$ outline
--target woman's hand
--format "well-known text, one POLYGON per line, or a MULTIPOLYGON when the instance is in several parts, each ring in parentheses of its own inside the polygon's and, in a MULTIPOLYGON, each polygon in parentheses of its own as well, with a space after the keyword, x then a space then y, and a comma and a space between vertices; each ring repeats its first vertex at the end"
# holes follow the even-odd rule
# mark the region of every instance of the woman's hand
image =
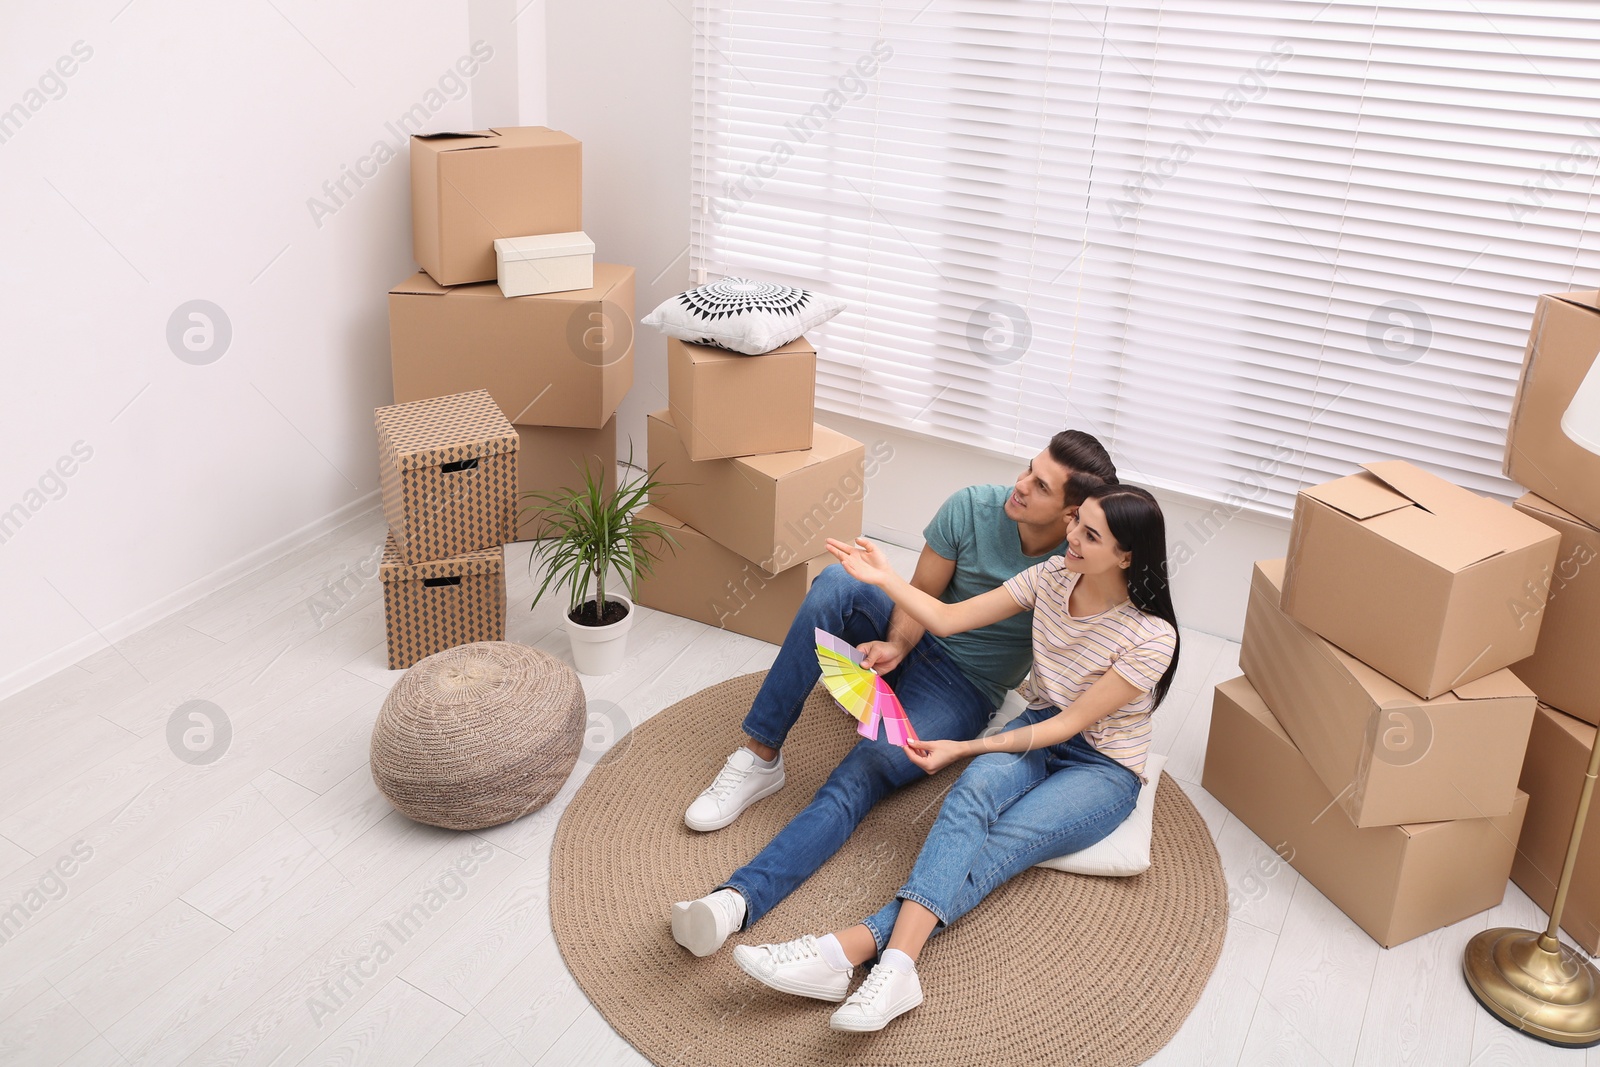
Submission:
POLYGON ((919 740, 908 743, 904 748, 907 758, 929 775, 933 775, 952 763, 971 754, 965 742, 939 739, 933 740, 919 740))
POLYGON ((868 539, 861 537, 853 545, 831 538, 827 540, 826 547, 840 562, 852 577, 871 585, 880 586, 897 575, 884 553, 868 539))

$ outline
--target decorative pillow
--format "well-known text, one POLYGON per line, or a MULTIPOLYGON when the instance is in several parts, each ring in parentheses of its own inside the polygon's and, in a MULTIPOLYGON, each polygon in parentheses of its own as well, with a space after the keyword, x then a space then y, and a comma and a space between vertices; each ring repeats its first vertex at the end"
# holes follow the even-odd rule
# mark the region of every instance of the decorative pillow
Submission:
MULTIPOLYGON (((1150 852, 1153 829, 1153 812, 1156 787, 1167 757, 1152 753, 1147 756, 1145 770, 1146 784, 1141 787, 1134 809, 1119 827, 1104 839, 1081 851, 1041 862, 1034 866, 1080 874, 1121 877, 1139 874, 1151 867, 1150 852)), ((983 736, 997 732, 1026 708, 1026 702, 1018 691, 1012 691, 997 710, 983 736)))
POLYGON ((844 302, 819 292, 739 278, 725 278, 669 298, 641 320, 672 337, 692 343, 716 346, 749 355, 762 355, 802 336, 806 331, 826 322, 844 309, 844 302))
POLYGON ((1142 873, 1151 866, 1150 852, 1153 829, 1153 812, 1156 788, 1166 757, 1151 753, 1147 758, 1145 769, 1147 783, 1141 787, 1135 808, 1118 828, 1105 838, 1091 846, 1078 852, 1044 861, 1034 866, 1080 874, 1124 877, 1142 873))

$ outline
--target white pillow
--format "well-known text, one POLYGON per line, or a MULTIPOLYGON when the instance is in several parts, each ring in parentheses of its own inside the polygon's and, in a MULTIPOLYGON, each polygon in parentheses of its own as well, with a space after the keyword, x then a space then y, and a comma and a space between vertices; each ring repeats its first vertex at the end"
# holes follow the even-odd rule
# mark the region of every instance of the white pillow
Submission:
POLYGON ((1151 753, 1147 758, 1145 769, 1147 783, 1142 786, 1134 809, 1117 829, 1105 838, 1081 851, 1041 862, 1034 866, 1080 874, 1108 876, 1132 876, 1146 871, 1151 865, 1150 853, 1153 828, 1153 812, 1156 788, 1166 757, 1151 753))
MULTIPOLYGON (((1153 811, 1156 786, 1167 757, 1152 753, 1147 756, 1145 770, 1146 784, 1141 787, 1134 809, 1119 827, 1104 839, 1078 852, 1040 862, 1034 866, 1079 874, 1123 877, 1139 874, 1151 867, 1150 851, 1153 828, 1153 811)), ((988 736, 997 732, 1026 709, 1026 702, 1019 691, 1010 691, 981 736, 988 736)))
POLYGON ((640 321, 656 328, 670 336, 691 343, 716 346, 749 355, 762 355, 794 340, 838 314, 845 306, 841 300, 818 292, 739 278, 726 278, 668 298, 640 321))

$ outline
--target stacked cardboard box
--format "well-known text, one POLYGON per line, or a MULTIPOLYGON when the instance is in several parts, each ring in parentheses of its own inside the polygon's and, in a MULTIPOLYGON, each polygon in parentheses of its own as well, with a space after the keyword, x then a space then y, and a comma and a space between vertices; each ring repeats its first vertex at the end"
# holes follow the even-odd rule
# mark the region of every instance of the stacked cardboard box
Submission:
POLYGON ((1524 359, 1509 426, 1504 468, 1507 476, 1593 527, 1600 526, 1600 456, 1579 445, 1562 430, 1563 415, 1600 354, 1600 292, 1591 290, 1540 296, 1524 359))
POLYGON ((1529 492, 1513 506, 1556 531, 1560 539, 1555 566, 1541 586, 1547 597, 1542 609, 1537 596, 1524 595, 1508 606, 1511 613, 1530 624, 1538 617, 1538 640, 1533 655, 1511 666, 1516 675, 1531 687, 1540 701, 1591 724, 1600 724, 1600 565, 1600 530, 1554 504, 1529 492))
MULTIPOLYGON (((1509 613, 1539 633, 1531 656, 1511 666, 1540 700, 1519 785, 1531 798, 1511 877, 1542 908, 1552 907, 1600 714, 1600 478, 1600 456, 1579 445, 1562 430, 1563 416, 1600 353, 1600 294, 1590 291, 1540 296, 1531 329, 1508 434, 1504 471, 1531 491, 1516 502, 1516 509, 1549 527, 1560 539, 1553 570, 1506 605, 1509 613)), ((1580 843, 1561 925, 1589 953, 1600 951, 1600 819, 1592 812, 1580 843)))
POLYGON ((1517 792, 1507 813, 1495 817, 1359 828, 1333 806, 1332 795, 1247 678, 1241 676, 1216 687, 1203 785, 1378 943, 1388 948, 1498 904, 1503 896, 1514 845, 1527 808, 1527 795, 1517 792))
MULTIPOLYGON (((617 451, 615 413, 633 378, 634 273, 631 267, 594 262, 580 250, 593 247, 582 234, 582 145, 569 135, 537 126, 412 137, 411 150, 414 255, 422 269, 389 293, 392 368, 395 401, 405 402, 484 388, 517 430, 520 493, 581 488, 586 469, 597 471, 608 490, 614 486, 617 451), (545 285, 498 277, 501 265, 513 265, 518 272, 543 277, 545 285), (527 296, 506 297, 505 293, 544 290, 527 296), (552 255, 543 266, 528 256, 552 255)), ((531 509, 523 508, 515 539, 538 537, 544 530, 531 509)))
POLYGON ((1502 898, 1529 798, 1517 786, 1536 706, 1533 693, 1507 668, 1533 651, 1539 626, 1506 610, 1517 598, 1543 599, 1536 584, 1555 558, 1557 534, 1537 521, 1404 463, 1370 463, 1363 473, 1302 491, 1296 502, 1288 561, 1266 561, 1255 569, 1241 652, 1242 677, 1217 688, 1203 784, 1379 943, 1389 947, 1492 906, 1502 898))
POLYGON ((477 391, 378 408, 375 413, 383 503, 390 527, 379 571, 384 591, 389 668, 402 669, 435 652, 474 641, 503 639, 505 618, 504 544, 512 536, 515 520, 518 437, 487 391, 477 391))
POLYGON ((640 603, 774 643, 781 643, 813 579, 831 560, 825 549, 826 538, 853 539, 862 531, 864 445, 813 422, 816 364, 816 349, 802 337, 764 355, 752 356, 668 339, 669 408, 648 415, 648 460, 663 484, 643 513, 672 528, 679 547, 656 564, 653 575, 639 584, 640 603))

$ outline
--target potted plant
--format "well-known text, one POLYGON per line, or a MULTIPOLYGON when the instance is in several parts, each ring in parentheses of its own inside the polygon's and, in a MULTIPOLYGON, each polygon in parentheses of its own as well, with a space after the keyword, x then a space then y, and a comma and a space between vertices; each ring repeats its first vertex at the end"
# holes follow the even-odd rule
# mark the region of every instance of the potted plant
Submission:
MULTIPOLYGON (((542 539, 536 542, 529 565, 542 560, 546 570, 533 601, 534 606, 552 589, 566 589, 568 596, 567 629, 577 670, 582 674, 603 675, 618 669, 624 660, 627 634, 632 626, 638 579, 649 575, 663 545, 678 547, 675 538, 659 523, 633 514, 649 492, 663 487, 651 471, 606 491, 603 474, 583 465, 584 486, 574 489, 523 493, 532 502, 523 511, 535 513, 545 524, 542 539), (610 587, 614 571, 622 577, 628 596, 610 587)), ((632 453, 626 465, 632 470, 632 453)))

